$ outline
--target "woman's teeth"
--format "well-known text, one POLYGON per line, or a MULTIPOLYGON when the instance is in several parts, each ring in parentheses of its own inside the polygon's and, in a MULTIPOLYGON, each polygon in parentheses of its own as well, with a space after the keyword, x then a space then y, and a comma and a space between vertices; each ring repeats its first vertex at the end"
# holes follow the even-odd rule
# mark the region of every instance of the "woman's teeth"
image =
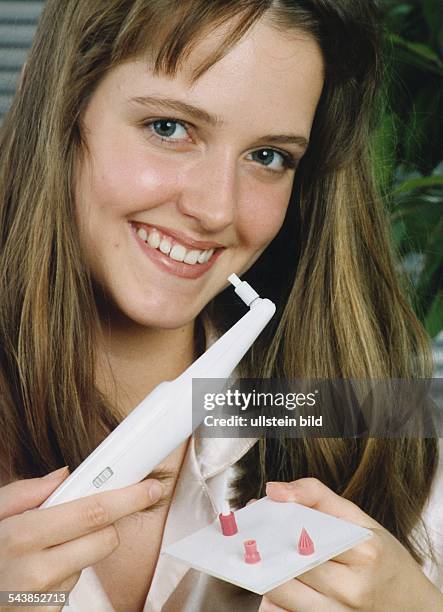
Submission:
POLYGON ((214 248, 202 251, 194 249, 190 250, 186 249, 183 245, 177 243, 173 245, 171 239, 165 236, 161 236, 157 229, 153 229, 148 232, 145 228, 137 228, 137 235, 151 247, 155 249, 159 249, 163 254, 167 255, 173 260, 193 265, 197 263, 201 264, 206 263, 210 259, 214 252, 214 248))

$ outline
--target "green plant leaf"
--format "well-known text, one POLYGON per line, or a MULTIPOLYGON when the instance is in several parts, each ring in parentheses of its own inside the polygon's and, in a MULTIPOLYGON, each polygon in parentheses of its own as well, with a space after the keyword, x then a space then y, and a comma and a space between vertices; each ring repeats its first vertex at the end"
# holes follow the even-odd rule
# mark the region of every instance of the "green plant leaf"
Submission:
POLYGON ((427 331, 431 338, 433 338, 438 335, 438 334, 443 327, 443 290, 440 290, 434 298, 430 307, 425 317, 425 321, 424 322, 426 331, 427 331))
POLYGON ((372 157, 375 162, 375 174, 378 185, 384 190, 391 187, 396 162, 396 147, 397 143, 396 134, 396 117, 391 114, 386 114, 382 119, 379 126, 374 135, 371 144, 372 157))
POLYGON ((423 306, 428 310, 430 302, 435 294, 441 289, 443 280, 441 272, 443 268, 443 242, 441 238, 443 234, 443 218, 442 216, 429 233, 426 244, 422 250, 426 257, 426 264, 420 276, 419 281, 417 286, 417 290, 422 299, 423 306))
POLYGON ((397 251, 407 235, 407 230, 404 222, 401 218, 396 221, 392 223, 391 230, 391 235, 396 249, 397 251))
POLYGON ((413 42, 407 40, 403 38, 396 34, 391 34, 390 38, 392 42, 404 47, 423 58, 440 65, 443 68, 443 64, 440 59, 440 58, 436 52, 428 46, 421 43, 413 42))
POLYGON ((411 42, 394 33, 388 35, 389 41, 401 51, 405 53, 404 57, 400 54, 399 59, 403 59, 405 61, 413 64, 421 68, 438 74, 443 77, 443 62, 435 51, 426 45, 421 43, 411 42))
POLYGON ((429 29, 435 40, 437 39, 439 34, 442 30, 443 24, 443 4, 441 0, 421 0, 422 6, 423 15, 425 19, 429 29))
POLYGON ((394 196, 403 193, 411 191, 415 189, 424 188, 435 187, 439 187, 443 186, 443 175, 431 175, 431 176, 412 178, 405 181, 394 189, 393 194, 394 196))

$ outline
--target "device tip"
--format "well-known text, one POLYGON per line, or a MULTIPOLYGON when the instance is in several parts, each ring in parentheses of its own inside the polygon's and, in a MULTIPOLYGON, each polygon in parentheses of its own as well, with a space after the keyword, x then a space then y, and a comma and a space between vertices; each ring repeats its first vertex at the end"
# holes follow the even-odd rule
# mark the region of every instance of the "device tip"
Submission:
POLYGON ((256 299, 260 297, 258 293, 245 281, 241 281, 241 280, 237 275, 233 273, 227 279, 233 284, 235 288, 235 292, 243 301, 246 305, 250 307, 256 299))
POLYGON ((241 281, 239 277, 234 273, 228 277, 228 280, 236 287, 240 285, 241 281))
POLYGON ((221 514, 222 513, 225 517, 226 516, 230 515, 231 511, 230 506, 228 501, 223 501, 221 514))

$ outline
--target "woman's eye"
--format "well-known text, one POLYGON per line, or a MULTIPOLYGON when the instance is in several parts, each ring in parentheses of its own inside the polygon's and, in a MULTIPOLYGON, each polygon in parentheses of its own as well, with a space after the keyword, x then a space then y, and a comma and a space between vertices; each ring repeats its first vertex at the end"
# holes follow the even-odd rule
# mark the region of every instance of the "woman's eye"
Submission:
POLYGON ((188 131, 186 125, 180 122, 170 119, 159 119, 149 123, 148 126, 151 131, 164 140, 176 141, 177 140, 182 140, 188 135, 188 131))
POLYGON ((259 149, 250 153, 251 159, 257 162, 271 170, 276 171, 282 171, 288 168, 295 168, 295 161, 290 154, 284 154, 274 149, 259 149))

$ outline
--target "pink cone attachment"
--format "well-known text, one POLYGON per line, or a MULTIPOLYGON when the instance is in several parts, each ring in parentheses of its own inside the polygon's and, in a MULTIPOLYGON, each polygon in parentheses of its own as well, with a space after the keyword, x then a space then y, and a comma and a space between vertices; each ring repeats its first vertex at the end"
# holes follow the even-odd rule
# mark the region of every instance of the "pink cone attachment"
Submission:
POLYGON ((222 532, 224 536, 228 536, 235 535, 238 531, 236 520, 234 514, 231 510, 228 514, 219 513, 219 519, 222 532))
POLYGON ((312 540, 307 532, 303 526, 301 533, 298 543, 298 553, 301 555, 310 555, 314 553, 314 544, 312 540))
POLYGON ((245 563, 252 564, 257 563, 261 561, 261 557, 257 549, 256 540, 248 540, 244 542, 245 553, 244 558, 245 563))

